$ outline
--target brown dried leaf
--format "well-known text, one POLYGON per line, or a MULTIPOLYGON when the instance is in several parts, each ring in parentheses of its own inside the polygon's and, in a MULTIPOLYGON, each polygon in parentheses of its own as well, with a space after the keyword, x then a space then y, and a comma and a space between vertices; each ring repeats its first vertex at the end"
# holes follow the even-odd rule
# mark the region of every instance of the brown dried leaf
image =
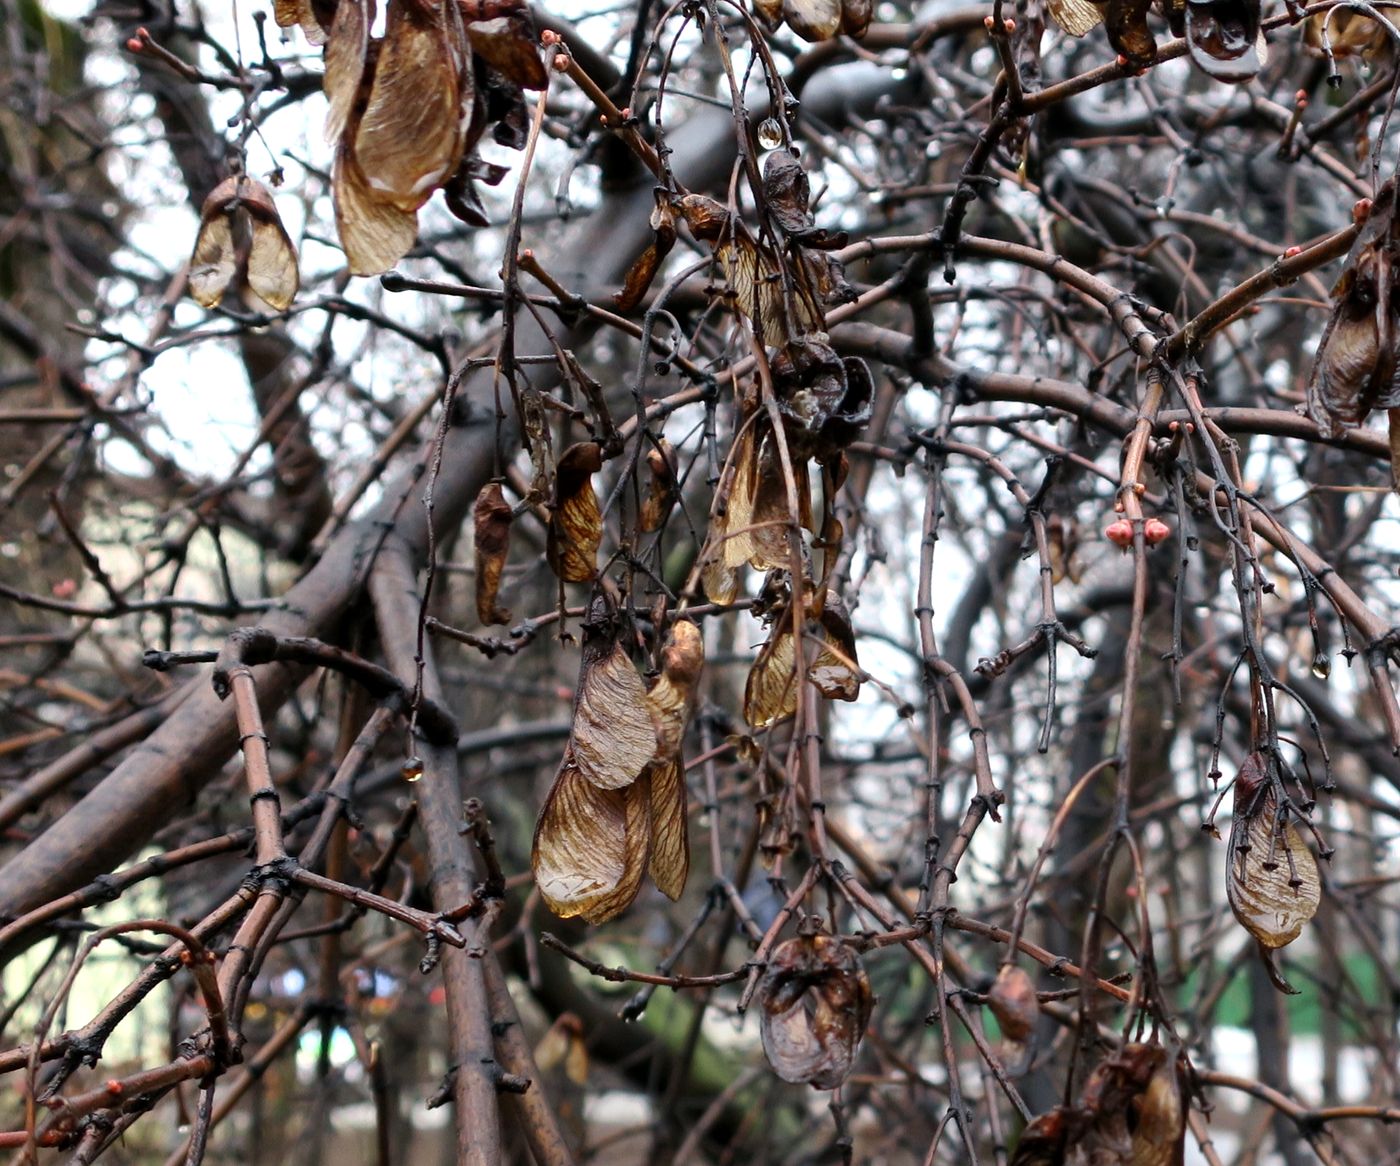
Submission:
POLYGON ((633 783, 658 753, 658 740, 642 679, 623 648, 605 632, 586 626, 583 656, 575 703, 571 747, 579 773, 602 789, 617 789, 633 783))
POLYGON ((600 506, 591 479, 602 466, 601 447, 595 442, 582 442, 565 449, 556 467, 555 488, 547 539, 547 558, 556 576, 562 581, 579 583, 591 581, 596 573, 596 559, 602 536, 602 519, 600 506))
POLYGON ((512 520, 512 507, 505 501, 501 483, 492 481, 482 489, 476 501, 473 513, 476 581, 476 605, 479 620, 484 624, 508 624, 511 619, 510 611, 498 605, 497 598, 503 569, 508 555, 512 520))
POLYGON ((1393 408, 1388 410, 1388 437, 1392 475, 1392 487, 1400 493, 1400 409, 1393 408))
POLYGON ((1227 895, 1235 917, 1266 948, 1275 949, 1293 942, 1318 909, 1321 892, 1320 877, 1314 857, 1293 825, 1280 815, 1277 797, 1263 757, 1255 751, 1244 760, 1235 786, 1235 813, 1229 837, 1227 895))
POLYGON ((361 94, 369 48, 370 14, 367 10, 367 0, 339 0, 324 53, 323 88, 328 104, 325 132, 326 140, 337 147, 351 119, 352 111, 361 94))
POLYGON ((648 772, 651 812, 651 846, 649 864, 650 875, 661 892, 675 902, 683 892, 688 878, 690 858, 689 851, 687 805, 683 766, 678 754, 669 759, 654 763, 648 772))
POLYGON ((600 789, 581 774, 574 762, 571 750, 566 750, 564 761, 535 827, 531 864, 538 888, 548 908, 561 918, 580 917, 596 925, 621 913, 636 897, 648 864, 650 841, 650 783, 635 782, 621 790, 600 789))
POLYGON ((1018 1043, 1023 1042, 1030 1036, 1039 1017, 1039 1003, 1029 974, 1015 965, 1004 965, 999 971, 996 979, 988 994, 988 1005, 1006 1039, 1018 1043))
POLYGON ((1104 8, 1090 0, 1047 0, 1047 8, 1054 21, 1068 34, 1077 38, 1085 36, 1104 20, 1104 8))
POLYGON ((841 940, 823 934, 802 934, 779 945, 774 951, 759 987, 761 1037, 766 1057, 779 1077, 792 1083, 808 1083, 819 1089, 837 1088, 850 1073, 874 1005, 869 981, 856 952, 841 940))
POLYGON ((338 232, 350 273, 354 275, 371 275, 387 271, 412 248, 417 236, 417 214, 377 200, 368 189, 349 148, 342 145, 336 155, 332 176, 332 185, 338 232))
POLYGON ((354 155, 373 197, 407 211, 416 211, 455 171, 463 145, 463 92, 471 87, 469 55, 464 53, 455 5, 445 0, 421 0, 418 4, 398 3, 389 6, 385 36, 379 50, 367 102, 354 133, 354 155))
POLYGON ((782 8, 784 19, 795 35, 810 42, 819 42, 831 39, 840 31, 842 16, 840 0, 783 0, 782 8))

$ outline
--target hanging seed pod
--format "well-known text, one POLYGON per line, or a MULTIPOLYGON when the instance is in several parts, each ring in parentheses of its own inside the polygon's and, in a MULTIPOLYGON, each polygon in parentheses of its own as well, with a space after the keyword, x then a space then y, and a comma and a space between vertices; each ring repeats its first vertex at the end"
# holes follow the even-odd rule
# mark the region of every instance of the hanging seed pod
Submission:
POLYGON ((1076 1104, 1058 1106, 1034 1118, 1023 1131, 1009 1166, 1181 1166, 1187 1113, 1183 1093, 1184 1060, 1159 1044, 1134 1044, 1126 1045, 1092 1071, 1076 1104))
POLYGON ((484 624, 509 624, 512 613, 498 604, 497 599, 502 573, 509 551, 512 511, 505 499, 500 483, 494 481, 483 488, 477 498, 473 513, 476 580, 476 605, 479 620, 484 624))
POLYGON ((560 458, 556 473, 555 492, 547 535, 547 558, 556 576, 563 582, 589 582, 596 573, 596 558, 602 535, 602 515, 591 477, 602 467, 601 449, 596 442, 583 442, 569 447, 560 458))
POLYGON ((815 916, 804 920, 798 936, 776 947, 759 989, 761 1008, 760 1028, 765 1055, 780 1078, 793 1083, 807 1083, 818 1089, 834 1089, 849 1075, 874 1004, 869 982, 856 952, 839 939, 821 933, 815 916))
POLYGON ((1320 880, 1316 861, 1299 833, 1281 811, 1262 754, 1254 751, 1243 762, 1235 787, 1234 816, 1228 847, 1227 897, 1235 917, 1266 949, 1276 949, 1291 943, 1317 911, 1320 901, 1320 880))
POLYGON ((1013 965, 1006 965, 1001 968, 987 998, 987 1003, 1006 1040, 1018 1043, 1024 1042, 1032 1032, 1039 1017, 1039 1005, 1031 978, 1024 970, 1013 965))

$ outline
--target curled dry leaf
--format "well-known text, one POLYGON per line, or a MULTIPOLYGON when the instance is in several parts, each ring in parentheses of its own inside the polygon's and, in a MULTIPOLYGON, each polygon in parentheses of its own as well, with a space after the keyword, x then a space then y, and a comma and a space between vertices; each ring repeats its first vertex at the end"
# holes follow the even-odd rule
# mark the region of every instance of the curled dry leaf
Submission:
POLYGON ((283 225, 268 188, 243 174, 225 180, 206 198, 201 209, 201 222, 189 266, 189 287, 191 295, 206 309, 218 305, 231 285, 238 279, 261 301, 275 311, 285 311, 292 303, 300 284, 296 250, 283 225))
POLYGON ((1000 969, 987 998, 988 1006, 997 1021, 1003 1035, 1008 1041, 1022 1043, 1030 1036, 1039 1017, 1039 1003, 1029 974, 1015 965, 1004 965, 1000 969))
POLYGON ((556 471, 554 496, 547 538, 547 558, 557 577, 564 582, 588 582, 595 576, 597 555, 602 535, 602 515, 591 477, 602 467, 601 447, 595 442, 582 442, 569 447, 560 458, 556 471))
POLYGON ((793 1083, 806 1083, 820 1089, 837 1088, 850 1073, 871 1014, 873 999, 869 982, 856 952, 840 939, 819 933, 804 919, 803 933, 776 947, 759 987, 761 1037, 766 1057, 779 1077, 793 1083))
POLYGON ((648 782, 634 782, 621 789, 602 789, 583 776, 576 764, 570 746, 537 822, 532 847, 532 867, 537 886, 548 908, 561 918, 580 917, 591 923, 601 923, 618 915, 635 899, 648 865, 651 829, 651 794, 648 782))
POLYGON ((1253 751, 1243 762, 1235 784, 1234 816, 1228 844, 1228 901, 1237 919, 1264 948, 1276 949, 1293 942, 1316 912, 1320 903, 1320 878, 1315 859, 1285 812, 1280 811, 1276 792, 1262 754, 1253 751))
POLYGON ((500 482, 491 482, 482 489, 476 501, 473 514, 476 582, 476 602, 478 618, 483 624, 508 624, 512 613, 498 604, 497 599, 502 573, 509 551, 512 511, 505 499, 500 482))
POLYGON ((1184 1068, 1183 1059, 1157 1044, 1129 1044, 1097 1067, 1089 1077, 1076 1105, 1059 1106, 1033 1119, 1024 1130, 1010 1161, 1010 1166, 1179 1166, 1183 1159, 1186 1112, 1183 1084, 1184 1068))
POLYGON ((1351 250, 1341 276, 1332 290, 1333 311, 1319 348, 1307 394, 1307 410, 1324 437, 1336 437, 1343 429, 1362 423, 1372 409, 1400 407, 1400 290, 1397 286, 1396 260, 1400 257, 1400 224, 1396 220, 1396 184, 1393 178, 1379 190, 1368 217, 1351 250))

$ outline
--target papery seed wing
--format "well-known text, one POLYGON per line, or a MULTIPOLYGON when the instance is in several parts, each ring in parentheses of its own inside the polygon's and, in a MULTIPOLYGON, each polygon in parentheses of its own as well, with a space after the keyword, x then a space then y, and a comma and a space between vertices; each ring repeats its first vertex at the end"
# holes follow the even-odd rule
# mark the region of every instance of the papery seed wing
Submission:
POLYGON ((622 646, 614 643, 609 651, 596 656, 586 647, 578 685, 571 742, 578 768, 587 780, 603 789, 617 789, 634 782, 657 753, 657 734, 647 702, 647 693, 640 676, 622 646))
POLYGON ((211 309, 220 303, 236 272, 236 255, 230 218, 221 211, 202 221, 190 261, 188 283, 191 296, 203 307, 211 309))
POLYGON ((512 509, 505 500, 501 484, 493 481, 482 489, 475 503, 473 516, 476 583, 476 605, 479 620, 484 624, 508 624, 512 614, 499 605, 497 600, 502 573, 508 556, 512 521, 512 509))
POLYGON ((687 799, 683 765, 677 753, 668 760, 656 762, 650 768, 646 781, 650 788, 651 827, 650 874, 657 887, 672 901, 679 899, 687 882, 690 862, 688 835, 687 799))
POLYGON ((324 51, 323 89, 328 103, 325 137, 334 147, 338 147, 350 121, 352 111, 359 97, 368 55, 370 18, 366 0, 340 0, 324 51))
POLYGON ((746 722, 755 729, 764 729, 795 714, 798 696, 798 681, 795 670, 794 645, 790 616, 785 612, 774 625, 768 641, 764 644, 751 668, 746 684, 744 700, 744 714, 746 722))
POLYGON ((267 304, 278 311, 285 311, 290 307, 299 288, 299 273, 297 253, 279 217, 271 221, 255 219, 252 228, 252 241, 248 264, 248 284, 252 291, 267 304))
POLYGON ((1104 8, 1090 0, 1047 0, 1047 8, 1054 21, 1068 34, 1077 38, 1085 36, 1104 20, 1104 8))
POLYGON ((783 0, 782 10, 784 18, 791 30, 799 37, 810 42, 819 42, 831 39, 840 31, 842 12, 839 0, 783 0))
POLYGON ((337 152, 332 175, 332 185, 338 233, 352 275, 371 275, 387 271, 412 248, 417 236, 417 215, 373 198, 350 152, 343 146, 337 152))
POLYGON ((595 576, 597 555, 602 536, 602 514, 591 478, 602 466, 601 450, 597 443, 583 442, 572 446, 560 457, 556 470, 555 493, 547 540, 547 557, 557 577, 566 582, 588 582, 595 576))
POLYGON ((548 908, 562 919, 578 916, 596 925, 618 915, 635 899, 647 868, 650 840, 650 792, 645 783, 635 783, 623 790, 600 789, 581 774, 568 753, 537 821, 532 854, 532 867, 539 890, 548 908))
POLYGON ((458 46, 452 44, 442 6, 446 0, 438 0, 426 15, 416 7, 401 2, 390 6, 385 36, 378 55, 368 98, 354 135, 354 155, 373 197, 407 211, 415 211, 451 176, 459 160, 463 132, 461 94, 463 60, 458 46))

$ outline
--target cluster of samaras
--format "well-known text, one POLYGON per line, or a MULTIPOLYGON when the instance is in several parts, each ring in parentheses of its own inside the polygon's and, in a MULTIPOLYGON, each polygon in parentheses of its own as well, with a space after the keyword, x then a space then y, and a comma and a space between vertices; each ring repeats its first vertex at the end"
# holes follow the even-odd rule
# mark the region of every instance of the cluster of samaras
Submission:
POLYGON ((443 189, 449 209, 462 220, 478 227, 487 222, 475 188, 476 180, 498 183, 505 170, 482 162, 475 150, 489 127, 498 143, 519 149, 527 135, 523 89, 543 89, 548 81, 525 0, 388 0, 384 37, 369 35, 375 16, 373 0, 276 0, 275 18, 282 27, 298 25, 311 43, 324 45, 324 90, 329 106, 325 135, 335 148, 332 179, 338 233, 352 274, 374 274, 387 270, 412 248, 417 234, 417 212, 437 189, 443 189))
POLYGON ((1048 10, 1057 23, 1072 36, 1083 37, 1102 22, 1111 45, 1133 66, 1148 66, 1156 60, 1157 46, 1146 17, 1154 10, 1166 19, 1173 35, 1186 38, 1192 63, 1211 76, 1229 82, 1243 82, 1255 76, 1268 60, 1261 20, 1261 0, 1048 0, 1048 10))

